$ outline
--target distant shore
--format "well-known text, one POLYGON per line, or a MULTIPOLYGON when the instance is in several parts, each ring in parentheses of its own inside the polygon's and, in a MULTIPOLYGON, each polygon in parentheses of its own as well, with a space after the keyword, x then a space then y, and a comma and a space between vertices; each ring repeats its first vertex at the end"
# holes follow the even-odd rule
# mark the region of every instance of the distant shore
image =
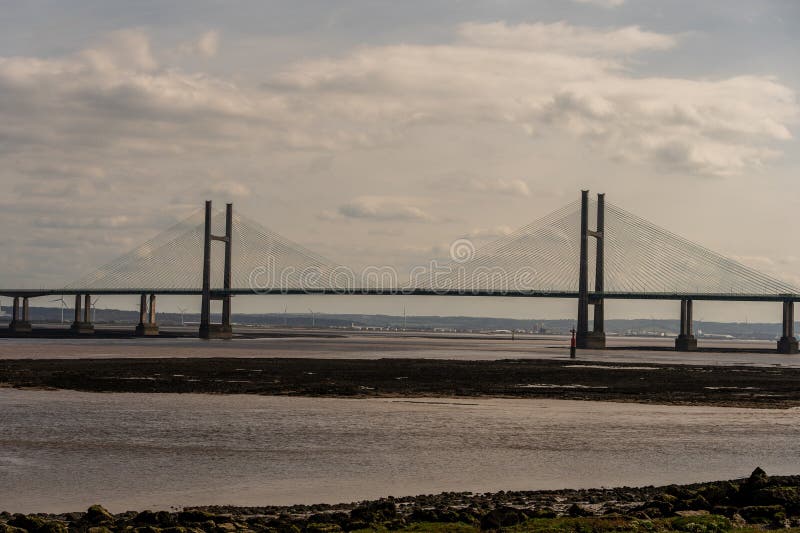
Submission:
POLYGON ((769 476, 758 467, 748 479, 659 487, 503 492, 482 494, 452 493, 383 499, 346 504, 248 507, 218 506, 187 508, 180 511, 132 511, 113 515, 99 505, 93 505, 88 511, 58 514, 22 514, 0 513, 0 531, 142 531, 172 533, 188 532, 281 531, 328 533, 347 531, 412 531, 476 533, 480 531, 697 531, 712 532, 800 527, 800 476, 769 476))
POLYGON ((672 405, 707 405, 733 407, 786 408, 800 406, 800 369, 779 367, 713 366, 654 364, 631 364, 543 360, 508 360, 480 361, 417 359, 206 358, 110 358, 106 359, 0 359, 0 386, 27 388, 62 389, 96 392, 251 394, 326 397, 508 397, 630 402, 672 405))

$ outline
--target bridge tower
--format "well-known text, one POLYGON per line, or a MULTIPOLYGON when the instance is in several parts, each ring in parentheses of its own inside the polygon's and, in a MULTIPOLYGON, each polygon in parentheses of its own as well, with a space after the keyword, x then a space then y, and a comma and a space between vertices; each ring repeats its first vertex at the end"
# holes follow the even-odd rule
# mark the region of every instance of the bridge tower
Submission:
POLYGON ((794 354, 798 353, 798 341, 794 335, 794 300, 788 299, 783 301, 782 335, 777 344, 777 352, 783 354, 794 354))
POLYGON ((32 329, 29 313, 29 306, 28 297, 22 297, 22 311, 20 316, 20 298, 16 296, 13 299, 13 303, 12 320, 9 324, 9 328, 12 333, 30 333, 32 329))
POLYGON ((225 236, 217 236, 211 234, 212 214, 212 201, 206 201, 205 208, 205 219, 202 298, 201 313, 201 322, 199 332, 200 337, 204 339, 228 339, 232 338, 231 313, 231 276, 233 209, 232 204, 226 204, 226 229, 225 236), (225 251, 223 285, 222 294, 215 294, 211 289, 211 244, 213 240, 225 242, 225 251), (221 323, 217 324, 211 324, 211 312, 210 308, 212 300, 222 300, 223 304, 221 323))
POLYGON ((578 319, 576 337, 576 348, 584 348, 605 349, 604 317, 604 303, 602 295, 604 288, 604 194, 598 194, 597 201, 597 210, 596 231, 591 231, 588 226, 589 208, 588 190, 582 190, 581 196, 580 251, 579 280, 578 319), (588 281, 588 242, 589 237, 595 238, 597 242, 595 260, 595 285, 593 294, 589 294, 588 281), (594 308, 594 318, 592 331, 589 331, 588 318, 588 309, 590 302, 594 308))
POLYGON ((680 332, 678 336, 675 340, 675 347, 676 351, 683 351, 685 352, 696 351, 698 346, 697 340, 693 334, 692 325, 693 302, 691 298, 681 298, 680 323, 680 332))

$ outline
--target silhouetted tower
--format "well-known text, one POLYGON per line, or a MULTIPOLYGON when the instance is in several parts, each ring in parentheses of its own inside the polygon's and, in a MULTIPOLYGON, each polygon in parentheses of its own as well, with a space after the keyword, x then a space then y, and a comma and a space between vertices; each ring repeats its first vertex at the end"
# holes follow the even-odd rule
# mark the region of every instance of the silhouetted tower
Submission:
POLYGON ((214 236, 211 231, 212 217, 212 201, 206 201, 205 208, 205 220, 203 266, 202 295, 200 337, 205 339, 220 338, 227 339, 232 337, 231 316, 231 292, 232 230, 233 221, 232 204, 226 204, 226 229, 225 236, 214 236), (214 240, 225 242, 224 272, 223 279, 223 289, 221 293, 213 291, 211 287, 211 244, 214 240), (221 322, 220 324, 211 323, 211 300, 222 300, 223 304, 221 322))
POLYGON ((589 190, 582 190, 581 199, 579 286, 577 331, 576 336, 576 348, 605 348, 603 296, 604 286, 604 210, 604 194, 598 194, 596 231, 589 230, 588 224, 589 212, 589 190), (590 294, 588 279, 588 237, 594 237, 597 241, 595 261, 595 283, 594 292, 590 294), (593 330, 589 332, 588 315, 588 309, 590 302, 594 307, 594 317, 593 330))

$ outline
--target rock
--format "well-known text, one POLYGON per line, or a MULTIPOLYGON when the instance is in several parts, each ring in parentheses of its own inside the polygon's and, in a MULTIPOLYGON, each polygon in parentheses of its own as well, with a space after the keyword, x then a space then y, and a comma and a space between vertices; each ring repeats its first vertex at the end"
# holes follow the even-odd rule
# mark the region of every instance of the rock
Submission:
POLYGON ((171 513, 164 511, 152 512, 154 511, 146 510, 135 515, 131 520, 131 524, 142 526, 157 526, 160 528, 168 527, 176 525, 175 518, 171 513))
POLYGON ((94 526, 87 529, 87 533, 113 533, 112 530, 104 526, 94 526))
POLYGON ((770 505, 768 506, 749 506, 741 508, 739 513, 748 523, 755 524, 781 524, 786 517, 785 509, 779 505, 770 505))
POLYGON ((741 485, 739 493, 751 494, 757 490, 766 487, 769 482, 769 478, 764 470, 759 467, 757 467, 751 474, 749 478, 741 485))
POLYGON ((698 494, 704 498, 708 503, 712 507, 720 505, 725 505, 731 501, 731 499, 735 497, 738 492, 738 487, 729 482, 716 482, 714 483, 710 483, 702 487, 698 490, 698 494))
POLYGON ((782 505, 789 515, 796 515, 800 514, 800 491, 797 487, 779 486, 773 486, 756 490, 752 495, 752 503, 758 505, 782 505))
POLYGON ((557 513, 552 508, 546 507, 540 507, 530 511, 526 511, 526 514, 531 518, 557 518, 557 513))
POLYGON ((328 523, 310 523, 305 527, 305 532, 310 533, 338 533, 344 531, 338 524, 328 523))
POLYGON ((179 512, 177 518, 179 523, 201 523, 205 522, 214 518, 213 514, 205 511, 193 509, 184 510, 179 512))
POLYGON ((216 529, 217 533, 229 533, 234 532, 239 530, 233 523, 229 522, 223 523, 218 523, 216 529))
POLYGON ((358 521, 362 521, 368 523, 379 523, 397 518, 397 509, 394 501, 384 500, 379 500, 374 502, 370 502, 359 506, 351 510, 350 515, 351 520, 358 521))
POLYGON ((16 514, 6 523, 10 526, 23 529, 29 532, 35 532, 44 527, 46 523, 46 519, 33 515, 16 514))
POLYGON ((89 507, 89 508, 83 518, 87 523, 94 525, 113 524, 115 520, 112 514, 100 505, 96 504, 89 507))
POLYGON ((677 511, 675 514, 682 517, 697 516, 709 515, 710 513, 705 510, 686 510, 682 511, 677 511))
POLYGON ((587 509, 583 507, 578 505, 577 503, 573 503, 567 510, 567 515, 571 517, 582 517, 593 516, 593 513, 587 509))
POLYGON ((25 533, 28 531, 27 530, 17 527, 6 524, 0 523, 0 533, 25 533))
POLYGON ((482 517, 480 524, 481 530, 493 530, 516 525, 528 519, 527 515, 521 511, 517 509, 509 507, 503 507, 492 510, 482 517))
POLYGON ((697 495, 696 497, 690 499, 679 503, 683 504, 680 506, 685 510, 696 510, 694 511, 703 510, 708 511, 711 507, 708 501, 701 495, 697 495))

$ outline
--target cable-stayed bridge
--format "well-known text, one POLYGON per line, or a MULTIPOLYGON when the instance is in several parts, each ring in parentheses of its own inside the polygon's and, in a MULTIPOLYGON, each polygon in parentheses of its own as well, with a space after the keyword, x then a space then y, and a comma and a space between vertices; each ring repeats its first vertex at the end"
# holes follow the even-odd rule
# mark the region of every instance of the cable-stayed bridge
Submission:
POLYGON ((783 332, 777 348, 782 353, 797 353, 797 342, 794 337, 794 304, 800 297, 800 289, 680 237, 608 202, 600 195, 593 201, 585 190, 580 199, 479 249, 463 238, 453 242, 449 261, 431 261, 402 274, 389 266, 374 266, 356 271, 327 259, 239 214, 234 215, 231 204, 224 210, 214 210, 209 201, 203 209, 125 254, 65 287, 49 289, 0 289, 0 295, 14 297, 12 332, 29 333, 28 300, 38 296, 71 295, 75 297, 73 332, 90 333, 94 330, 89 318, 91 295, 141 295, 140 322, 136 332, 142 335, 158 334, 155 318, 156 295, 197 295, 202 297, 200 336, 207 338, 231 336, 231 296, 249 294, 333 294, 541 297, 578 299, 577 345, 583 348, 604 348, 604 304, 607 299, 663 299, 681 301, 681 331, 675 343, 678 350, 694 350, 697 344, 692 332, 692 301, 697 300, 740 301, 771 301, 783 304, 783 332), (211 324, 210 301, 222 300, 222 324, 211 324), (224 251, 214 250, 213 242, 220 241, 224 251), (594 309, 590 331, 589 307, 594 309))

